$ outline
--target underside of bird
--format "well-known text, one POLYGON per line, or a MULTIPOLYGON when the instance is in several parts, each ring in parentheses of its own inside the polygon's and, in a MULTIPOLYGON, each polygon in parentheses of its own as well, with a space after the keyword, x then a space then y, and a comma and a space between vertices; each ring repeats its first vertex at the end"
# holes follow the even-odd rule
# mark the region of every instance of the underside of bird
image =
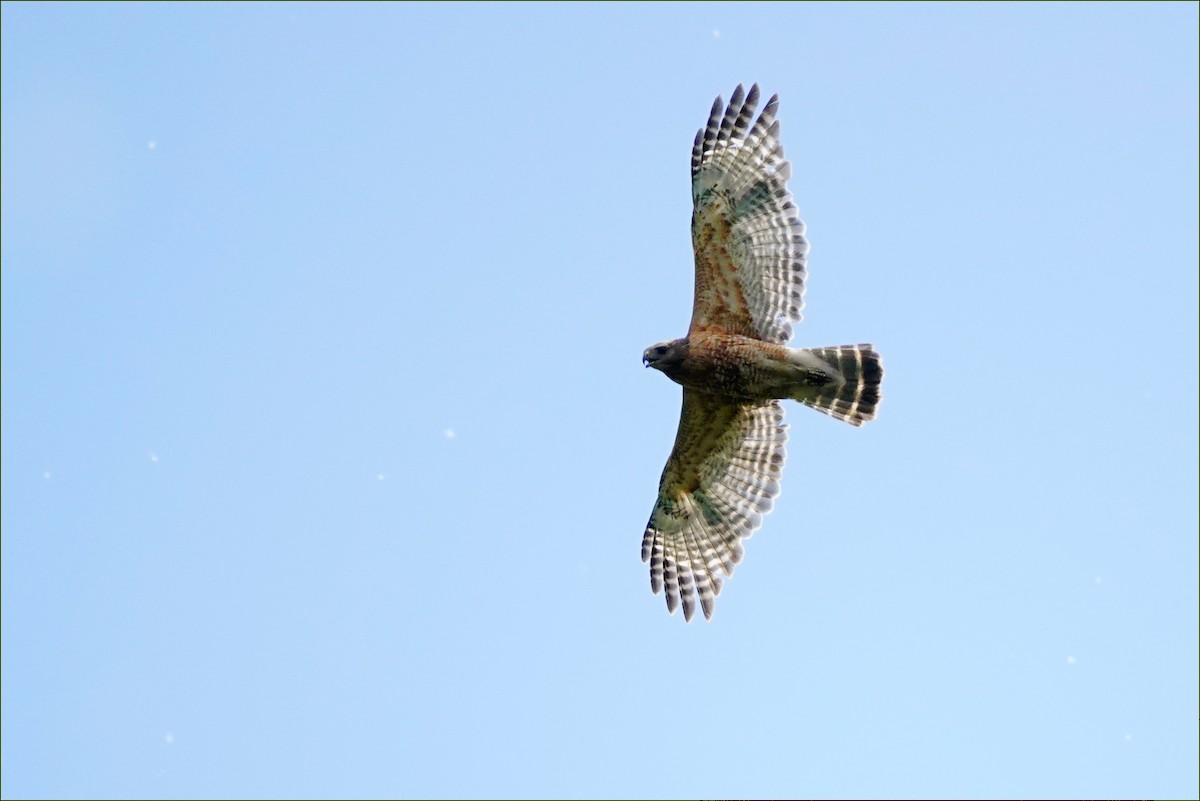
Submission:
POLYGON ((693 209, 691 231, 696 265, 692 317, 686 337, 654 345, 643 353, 644 362, 683 386, 683 401, 675 442, 660 479, 658 497, 644 533, 641 558, 649 564, 653 593, 664 593, 669 611, 681 608, 689 621, 698 607, 710 618, 723 581, 743 558, 743 544, 774 506, 786 453, 787 432, 781 401, 788 398, 858 427, 876 415, 883 372, 880 357, 869 344, 796 350, 787 346, 803 309, 809 247, 805 227, 787 185, 792 170, 781 145, 778 96, 771 97, 758 115, 759 87, 754 84, 747 93, 739 84, 726 106, 718 96, 712 106, 707 123, 694 136, 691 163, 693 209))
POLYGON ((644 364, 659 370, 679 384, 736 401, 756 401, 792 399, 856 426, 873 419, 879 399, 883 371, 881 359, 869 343, 811 349, 798 349, 741 336, 717 334, 665 342, 646 349, 643 355, 644 364))

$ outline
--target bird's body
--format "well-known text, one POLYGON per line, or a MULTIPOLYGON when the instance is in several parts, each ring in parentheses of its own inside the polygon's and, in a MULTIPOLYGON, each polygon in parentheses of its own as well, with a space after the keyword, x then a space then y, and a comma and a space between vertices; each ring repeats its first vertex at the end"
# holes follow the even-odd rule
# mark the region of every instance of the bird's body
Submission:
POLYGON ((648 366, 654 366, 682 386, 715 394, 733 401, 759 401, 789 398, 798 400, 841 380, 839 374, 806 350, 796 349, 735 334, 703 333, 692 337, 673 341, 666 357, 656 357, 651 348, 647 357, 648 366))
POLYGON ((706 127, 696 134, 692 157, 693 210, 692 231, 696 263, 693 315, 687 336, 646 348, 642 360, 685 387, 676 441, 660 481, 659 496, 643 537, 642 560, 650 562, 652 590, 663 591, 672 614, 681 603, 687 620, 695 613, 697 595, 705 617, 711 617, 723 575, 730 576, 743 555, 741 541, 757 529, 777 498, 787 436, 780 399, 792 399, 856 426, 874 417, 883 372, 880 359, 869 344, 800 350, 785 346, 802 307, 808 248, 804 227, 785 184, 791 173, 779 142, 778 97, 773 97, 751 127, 759 92, 756 84, 747 95, 739 85, 726 108, 718 96, 706 127))
POLYGON ((737 402, 791 399, 813 407, 858 426, 872 418, 879 394, 861 391, 877 386, 882 374, 880 360, 868 344, 816 349, 796 349, 735 334, 702 333, 651 347, 642 355, 646 365, 658 369, 678 384, 737 402))

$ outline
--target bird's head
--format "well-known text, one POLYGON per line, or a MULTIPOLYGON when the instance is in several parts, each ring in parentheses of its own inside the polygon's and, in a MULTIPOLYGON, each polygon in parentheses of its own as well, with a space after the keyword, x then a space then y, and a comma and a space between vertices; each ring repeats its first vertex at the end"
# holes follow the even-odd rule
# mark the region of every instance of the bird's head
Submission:
POLYGON ((653 367, 661 371, 668 372, 684 360, 686 355, 687 339, 677 339, 671 341, 661 342, 646 349, 643 354, 643 362, 646 367, 653 367))

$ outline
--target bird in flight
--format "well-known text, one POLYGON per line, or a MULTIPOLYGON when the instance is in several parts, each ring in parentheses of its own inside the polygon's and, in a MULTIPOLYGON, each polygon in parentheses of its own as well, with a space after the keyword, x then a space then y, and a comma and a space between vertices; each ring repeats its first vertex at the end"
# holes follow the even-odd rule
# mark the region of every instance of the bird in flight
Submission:
POLYGON ((691 160, 693 209, 691 229, 695 258, 694 306, 688 336, 654 345, 644 351, 643 361, 683 387, 682 407, 675 443, 661 477, 658 496, 643 537, 642 561, 649 562, 652 592, 663 592, 671 614, 682 604, 685 619, 691 621, 698 603, 706 618, 711 618, 723 576, 729 577, 744 555, 742 541, 758 529, 779 493, 787 436, 781 399, 791 399, 856 426, 874 418, 883 374, 881 360, 870 344, 808 349, 788 348, 793 323, 801 319, 808 249, 804 226, 786 184, 792 172, 779 139, 778 95, 772 97, 755 120, 760 88, 755 83, 747 94, 739 84, 726 106, 718 95, 705 127, 696 133, 691 160))

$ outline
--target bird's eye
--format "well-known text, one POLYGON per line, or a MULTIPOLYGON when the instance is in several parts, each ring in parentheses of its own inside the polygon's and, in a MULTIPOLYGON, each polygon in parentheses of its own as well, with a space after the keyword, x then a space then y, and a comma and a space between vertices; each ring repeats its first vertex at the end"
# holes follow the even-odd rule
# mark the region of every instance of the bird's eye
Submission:
POLYGON ((666 353, 668 349, 666 346, 658 346, 655 348, 655 352, 660 355, 666 353))

